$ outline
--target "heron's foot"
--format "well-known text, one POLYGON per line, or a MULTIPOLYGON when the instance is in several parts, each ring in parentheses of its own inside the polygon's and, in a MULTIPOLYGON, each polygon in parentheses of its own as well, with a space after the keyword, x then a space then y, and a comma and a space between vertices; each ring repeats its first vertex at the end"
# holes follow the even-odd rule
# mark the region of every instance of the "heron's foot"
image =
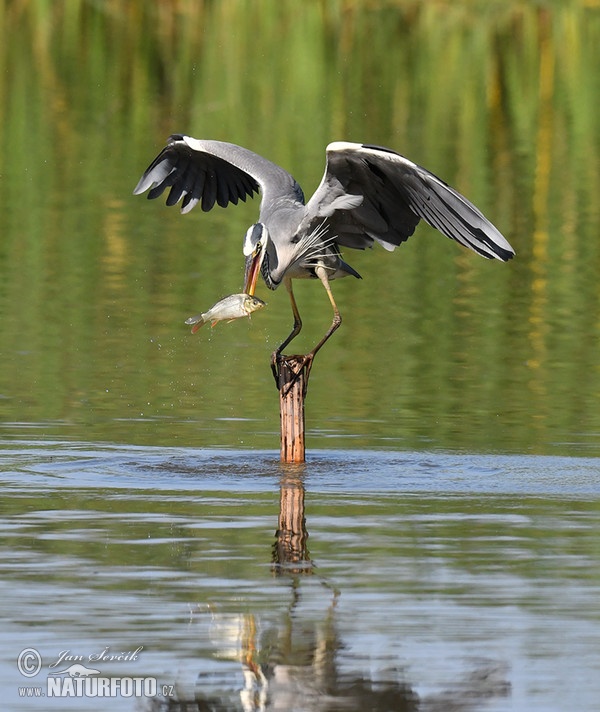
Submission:
POLYGON ((304 374, 303 397, 306 395, 309 375, 315 355, 315 351, 302 355, 287 356, 276 350, 271 356, 271 366, 276 385, 283 398, 288 396, 292 388, 298 380, 301 374, 304 374), (286 380, 281 367, 284 361, 288 363, 288 369, 293 371, 295 375, 290 379, 286 380), (289 365, 292 358, 295 362, 293 368, 289 365))

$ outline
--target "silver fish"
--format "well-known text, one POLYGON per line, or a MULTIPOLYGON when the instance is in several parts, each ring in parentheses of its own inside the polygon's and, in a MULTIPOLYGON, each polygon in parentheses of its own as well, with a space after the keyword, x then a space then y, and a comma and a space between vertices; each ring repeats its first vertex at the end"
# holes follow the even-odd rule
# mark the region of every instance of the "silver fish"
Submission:
POLYGON ((211 307, 208 311, 189 318, 184 322, 188 325, 193 325, 192 333, 194 333, 207 322, 211 322, 213 328, 218 322, 223 320, 230 321, 251 315, 251 313, 266 306, 265 302, 256 297, 243 293, 227 296, 211 307))

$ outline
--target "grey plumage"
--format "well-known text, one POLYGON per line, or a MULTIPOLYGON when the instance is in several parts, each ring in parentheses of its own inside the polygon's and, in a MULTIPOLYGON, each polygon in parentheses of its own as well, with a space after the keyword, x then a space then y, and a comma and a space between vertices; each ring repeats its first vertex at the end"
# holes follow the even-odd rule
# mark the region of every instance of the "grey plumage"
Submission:
POLYGON ((258 223, 249 229, 245 237, 246 281, 243 291, 253 295, 259 271, 270 289, 284 282, 290 294, 294 316, 294 329, 279 351, 299 332, 301 323, 291 286, 292 278, 318 277, 325 286, 334 310, 334 323, 312 355, 342 322, 328 283, 332 278, 359 274, 341 259, 340 248, 366 249, 376 242, 391 251, 412 236, 421 218, 445 235, 486 258, 506 261, 513 257, 514 250, 494 225, 467 199, 430 172, 390 149, 367 144, 336 142, 327 147, 325 173, 313 196, 306 203, 301 187, 287 171, 261 156, 237 145, 218 141, 200 140, 178 134, 170 137, 166 146, 147 169, 134 190, 135 195, 149 190, 148 198, 157 198, 168 188, 167 205, 181 204, 181 212, 187 213, 199 203, 205 212, 217 205, 225 207, 260 192, 261 200, 258 223))

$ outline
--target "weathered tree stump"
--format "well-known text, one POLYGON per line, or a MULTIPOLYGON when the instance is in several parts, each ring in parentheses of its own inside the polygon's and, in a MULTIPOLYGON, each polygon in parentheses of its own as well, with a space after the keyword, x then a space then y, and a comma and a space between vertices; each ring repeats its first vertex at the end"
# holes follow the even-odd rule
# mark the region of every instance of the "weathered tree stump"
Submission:
POLYGON ((295 355, 291 356, 279 354, 276 360, 276 374, 280 400, 280 422, 281 442, 280 461, 286 463, 303 463, 305 459, 305 426, 304 403, 308 382, 308 374, 310 369, 304 356, 295 355))

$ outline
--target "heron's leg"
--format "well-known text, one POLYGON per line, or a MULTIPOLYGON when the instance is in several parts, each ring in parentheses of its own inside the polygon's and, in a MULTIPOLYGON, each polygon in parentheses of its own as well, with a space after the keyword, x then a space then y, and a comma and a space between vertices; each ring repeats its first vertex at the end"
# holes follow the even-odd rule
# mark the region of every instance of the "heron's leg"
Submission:
MULTIPOLYGON (((330 327, 323 337, 310 352, 301 357, 303 361, 302 367, 298 372, 296 376, 288 385, 287 390, 283 397, 285 397, 297 379, 303 369, 305 373, 305 388, 308 382, 308 379, 314 358, 317 353, 325 343, 339 327, 342 322, 342 318, 332 293, 326 268, 319 264, 314 271, 321 281, 326 291, 334 312, 333 320, 330 327)), ((276 381, 279 388, 279 381, 276 375, 276 381)))
POLYGON ((302 326, 302 322, 293 291, 291 278, 285 278, 284 283, 289 295, 294 318, 294 324, 292 330, 288 336, 277 349, 274 354, 278 355, 282 353, 284 348, 296 337, 301 330, 302 326))
POLYGON ((305 360, 304 367, 306 370, 306 379, 308 377, 314 358, 317 353, 326 342, 339 327, 342 322, 342 318, 332 293, 326 268, 320 265, 315 268, 315 272, 321 281, 326 291, 334 313, 331 325, 323 337, 309 353, 304 356, 305 360))
POLYGON ((291 278, 285 277, 284 283, 289 295, 294 318, 294 322, 292 330, 288 336, 271 355, 271 366, 277 387, 279 388, 279 377, 278 360, 281 354, 286 347, 298 334, 301 330, 302 326, 302 322, 298 308, 293 291, 291 278))
POLYGON ((314 357, 319 350, 324 344, 339 327, 342 322, 342 318, 332 293, 326 269, 319 265, 315 271, 322 283, 326 291, 334 312, 333 320, 331 325, 327 332, 310 353, 314 357))

